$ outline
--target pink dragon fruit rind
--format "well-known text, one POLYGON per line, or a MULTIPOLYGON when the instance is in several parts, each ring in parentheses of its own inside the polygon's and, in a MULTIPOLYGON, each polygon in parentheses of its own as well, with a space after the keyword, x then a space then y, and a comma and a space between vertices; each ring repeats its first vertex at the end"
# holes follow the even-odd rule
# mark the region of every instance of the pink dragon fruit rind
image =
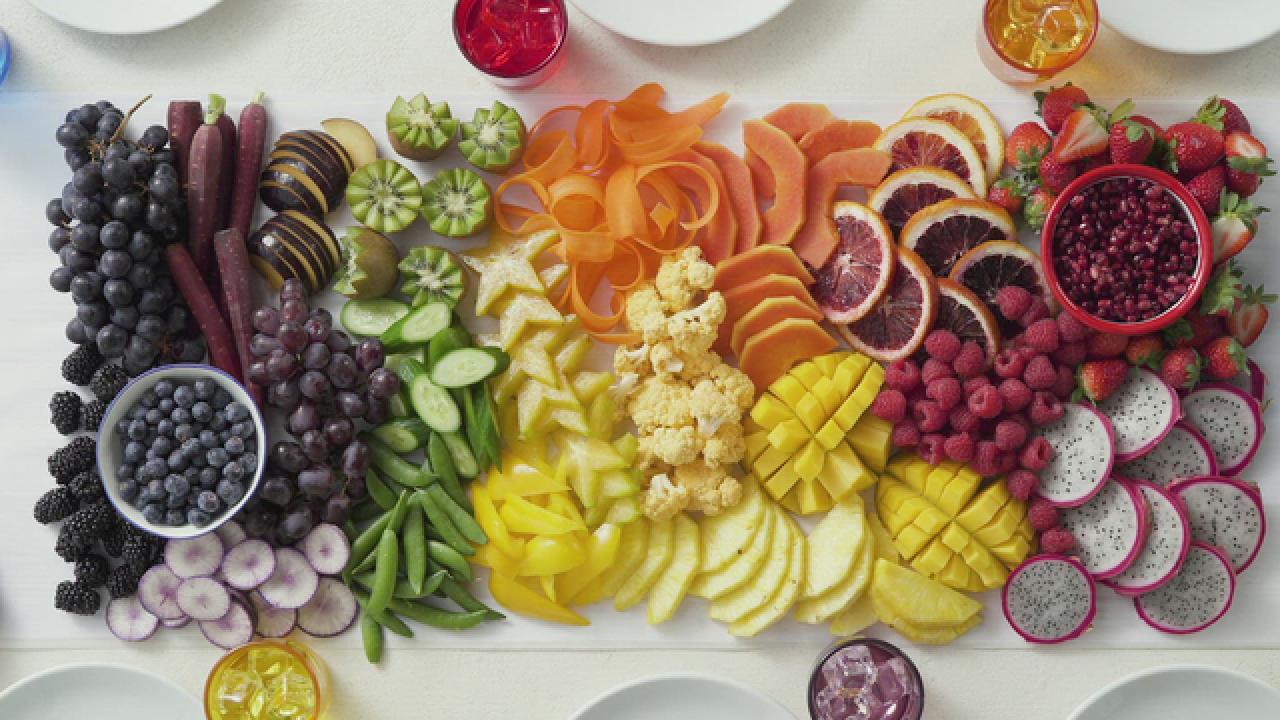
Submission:
POLYGON ((1181 537, 1175 562, 1162 574, 1145 582, 1137 582, 1127 577, 1142 558, 1157 531, 1155 523, 1156 509, 1149 500, 1145 504, 1148 508, 1148 530, 1147 537, 1138 556, 1125 572, 1102 582, 1123 597, 1133 597, 1153 591, 1164 585, 1177 575, 1185 561, 1192 542, 1191 537, 1190 523, 1182 503, 1168 490, 1155 483, 1141 479, 1134 479, 1129 481, 1134 489, 1140 493, 1151 493, 1166 501, 1177 517, 1177 523, 1181 537))
MULTIPOLYGON (((1232 462, 1228 462, 1221 457, 1217 458, 1219 466, 1219 474, 1225 476, 1234 476, 1243 471, 1251 462, 1259 449, 1264 431, 1264 426, 1261 415, 1261 407, 1258 401, 1250 394, 1237 386, 1227 382, 1216 382, 1200 385, 1184 399, 1184 405, 1195 405, 1193 397, 1202 393, 1221 392, 1232 394, 1239 398, 1252 414, 1255 430, 1252 443, 1248 450, 1232 462)), ((1213 441, 1210 437, 1210 430, 1195 423, 1193 418, 1193 422, 1213 447, 1213 441)))
POLYGON ((1172 626, 1153 617, 1151 613, 1144 604, 1144 600, 1151 602, 1154 595, 1170 590, 1172 583, 1153 592, 1134 598, 1135 609, 1144 622, 1157 630, 1170 634, 1185 635, 1202 631, 1215 624, 1225 616, 1233 603, 1237 584, 1236 577, 1226 553, 1219 548, 1202 542, 1192 541, 1187 560, 1183 566, 1183 572, 1192 565, 1194 555, 1198 552, 1207 553, 1219 562, 1222 570, 1228 579, 1227 594, 1221 606, 1208 619, 1197 624, 1185 626, 1172 626))
MULTIPOLYGON (((1055 455, 1049 466, 1040 472, 1041 482, 1039 493, 1049 503, 1060 508, 1070 508, 1082 506, 1088 502, 1104 488, 1114 466, 1114 431, 1108 417, 1091 405, 1080 403, 1063 403, 1064 414, 1062 418, 1040 429, 1041 434, 1052 431, 1057 425, 1068 421, 1069 416, 1078 411, 1084 411, 1097 420, 1105 434, 1106 444, 1103 454, 1105 462, 1095 478, 1085 478, 1085 482, 1092 484, 1085 490, 1066 495, 1052 487, 1054 477, 1051 471, 1064 456, 1055 446, 1055 455)), ((1097 429, 1093 429, 1088 437, 1094 437, 1097 429)))
MULTIPOLYGON (((1187 508, 1183 494, 1199 486, 1218 484, 1230 486, 1248 498, 1256 506, 1258 523, 1257 539, 1248 553, 1241 559, 1234 558, 1228 550, 1224 549, 1230 559, 1235 574, 1239 575, 1249 568, 1256 559, 1265 541, 1267 530, 1267 518, 1260 491, 1255 486, 1235 478, 1216 476, 1188 478, 1179 482, 1170 488, 1172 494, 1179 498, 1179 502, 1187 508)), ((1196 538, 1207 544, 1212 544, 1211 539, 1205 538, 1196 538)), ((1190 519, 1190 512, 1188 508, 1187 513, 1190 519)), ((1214 546, 1221 548, 1221 543, 1214 546)))
POLYGON ((1268 384, 1268 379, 1264 371, 1253 360, 1249 360, 1247 364, 1250 385, 1249 390, 1252 395, 1260 404, 1266 402, 1266 392, 1268 384))
MULTIPOLYGON (((1127 381, 1110 397, 1099 404, 1099 408, 1111 421, 1113 428, 1113 445, 1115 449, 1115 462, 1120 463, 1140 458, 1159 444, 1182 416, 1179 398, 1177 391, 1150 369, 1134 367, 1127 381), (1114 416, 1114 412, 1108 412, 1106 408, 1117 399, 1125 397, 1123 391, 1136 378, 1140 378, 1159 387, 1162 394, 1167 396, 1168 406, 1160 425, 1143 435, 1144 441, 1135 447, 1121 452, 1119 431, 1115 429, 1118 424, 1114 416)), ((1144 419, 1150 419, 1149 409, 1145 407, 1140 416, 1144 419)))
MULTIPOLYGON (((1133 485, 1125 479, 1113 477, 1112 481, 1104 484, 1103 492, 1084 505, 1076 508, 1065 509, 1062 514, 1062 525, 1074 535, 1077 541, 1077 550, 1082 563, 1095 580, 1105 580, 1125 572, 1141 553, 1147 538, 1149 513, 1145 499, 1133 485), (1090 518, 1086 513, 1104 513, 1103 509, 1095 504, 1104 501, 1125 504, 1124 517, 1132 519, 1132 532, 1125 537, 1130 543, 1124 546, 1124 555, 1108 564, 1099 564, 1094 561, 1090 535, 1084 531, 1099 525, 1099 519, 1090 518), (1111 494, 1109 490, 1113 485, 1122 492, 1111 494), (1083 515, 1083 519, 1079 521, 1075 519, 1083 515)), ((1102 542, 1111 538, 1111 534, 1103 533, 1097 536, 1102 542)))
POLYGON ((1064 555, 1047 553, 1034 556, 1025 561, 1011 572, 1002 592, 1002 609, 1010 627, 1026 641, 1038 644, 1059 644, 1079 637, 1090 629, 1095 618, 1097 609, 1096 585, 1088 572, 1078 559, 1064 555), (1020 625, 1015 617, 1017 613, 1011 606, 1011 594, 1017 591, 1020 586, 1017 581, 1028 569, 1042 563, 1062 563, 1078 574, 1088 592, 1088 609, 1074 627, 1060 635, 1051 637, 1040 636, 1032 633, 1020 625))

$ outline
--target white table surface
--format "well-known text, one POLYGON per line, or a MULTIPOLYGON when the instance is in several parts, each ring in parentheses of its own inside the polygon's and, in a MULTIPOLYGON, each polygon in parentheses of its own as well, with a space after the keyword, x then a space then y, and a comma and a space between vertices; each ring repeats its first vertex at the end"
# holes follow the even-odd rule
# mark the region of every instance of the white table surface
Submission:
MULTIPOLYGON (((185 94, 286 86, 291 93, 325 94, 428 91, 434 96, 487 91, 490 85, 458 55, 449 29, 449 0, 230 0, 188 26, 153 36, 108 39, 59 26, 20 0, 0 0, 0 20, 15 46, 16 62, 3 91, 83 92, 91 100, 119 90, 185 94)), ((575 12, 566 66, 543 89, 549 92, 616 96, 641 82, 656 80, 683 96, 721 91, 773 97, 830 98, 915 96, 952 89, 988 98, 1020 93, 993 80, 974 55, 977 0, 798 0, 795 6, 756 33, 719 46, 684 50, 648 47, 616 37, 575 12), (905 49, 928 48, 913 57, 905 49)), ((803 687, 818 647, 772 647, 756 651, 489 652, 433 650, 426 635, 412 650, 398 650, 375 669, 355 651, 326 647, 324 652, 337 681, 332 718, 402 718, 428 713, 439 717, 560 719, 612 685, 647 674, 690 671, 722 674, 770 693, 804 718, 803 687)), ((1062 648, 1011 651, 935 649, 914 654, 928 686, 928 720, 1062 718, 1100 686, 1135 670, 1170 663, 1220 663, 1280 686, 1280 650, 1085 651, 1062 648)), ((1098 96, 1280 96, 1280 39, 1237 54, 1207 58, 1175 57, 1139 48, 1104 28, 1089 58, 1065 75, 1098 96)), ((155 670, 198 694, 216 651, 121 645, 113 649, 0 650, 0 688, 39 670, 68 662, 120 662, 155 670)), ((0 163, 0 216, 37 210, 6 205, 5 185, 22 182, 22 168, 0 163)), ((29 528, 11 526, 0 531, 7 542, 21 542, 29 528)), ((42 416, 44 408, 4 409, 42 416)))

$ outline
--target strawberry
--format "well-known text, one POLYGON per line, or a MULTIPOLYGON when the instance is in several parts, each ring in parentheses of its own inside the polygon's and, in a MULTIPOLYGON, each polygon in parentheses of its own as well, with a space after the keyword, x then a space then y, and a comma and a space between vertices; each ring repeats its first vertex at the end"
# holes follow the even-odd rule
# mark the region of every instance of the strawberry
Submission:
POLYGON ((1080 366, 1077 378, 1078 384, 1078 393, 1094 402, 1100 402, 1108 397, 1125 382, 1130 366, 1123 359, 1117 358, 1087 361, 1080 366))
POLYGON ((1049 210, 1057 196, 1055 192, 1039 187, 1028 196, 1023 208, 1023 218, 1032 230, 1038 230, 1042 228, 1049 210))
POLYGON ((1051 154, 1041 159, 1039 167, 1039 176, 1044 187, 1056 194, 1060 194, 1078 174, 1076 166, 1072 164, 1060 162, 1051 154))
POLYGON ((1065 164, 1103 153, 1107 150, 1110 134, 1107 118, 1104 111, 1092 107, 1084 106, 1076 109, 1066 118, 1060 131, 1055 138, 1052 157, 1060 163, 1065 164))
POLYGON ((1218 210, 1222 201, 1222 196, 1225 191, 1225 171, 1222 165, 1215 165, 1196 175, 1186 183, 1187 189, 1208 216, 1213 216, 1218 210))
POLYGON ((1033 93, 1038 105, 1037 114, 1041 116, 1050 132, 1058 133, 1064 124, 1066 117, 1072 113, 1078 106, 1089 103, 1089 97, 1084 90, 1069 83, 1061 87, 1052 87, 1047 91, 1038 91, 1033 93))
POLYGON ((1253 238, 1257 230, 1257 214, 1267 211, 1267 208, 1255 207, 1235 193, 1227 191, 1221 195, 1218 216, 1212 221, 1213 247, 1213 264, 1219 264, 1234 256, 1246 247, 1253 238))
POLYGON ((1196 311, 1192 311, 1166 328, 1163 333, 1165 341, 1168 345, 1175 347, 1188 347, 1199 348, 1225 333, 1222 318, 1210 315, 1204 315, 1196 311))
POLYGON ((1210 96, 1198 110, 1195 118, 1195 122, 1211 127, 1225 134, 1238 131, 1247 133, 1251 132, 1250 123, 1238 106, 1230 100, 1216 96, 1210 96))
POLYGON ((1263 287, 1246 286, 1243 295, 1237 302, 1235 307, 1228 315, 1226 321, 1227 332, 1243 347, 1248 347, 1256 341, 1269 318, 1269 312, 1266 305, 1277 301, 1277 295, 1265 293, 1263 287))
POLYGON ((1087 357, 1094 359, 1102 359, 1121 356, 1127 348, 1129 337, 1123 335, 1108 333, 1098 333, 1089 336, 1087 340, 1087 357))
POLYGON ((1170 126, 1167 131, 1171 152, 1167 158, 1170 171, 1179 174, 1185 173, 1193 175, 1205 171, 1218 162, 1224 151, 1224 139, 1222 133, 1209 126, 1194 122, 1182 122, 1170 126))
POLYGON ((1164 340, 1159 335, 1149 334, 1132 338, 1125 350, 1125 358, 1131 365, 1139 367, 1148 367, 1154 369, 1158 367, 1166 348, 1164 340))
POLYGON ((1165 355, 1160 367, 1159 374, 1169 385, 1177 389, 1189 389, 1195 386, 1199 381, 1201 365, 1201 358, 1194 348, 1186 347, 1179 347, 1171 350, 1165 355))
POLYGON ((1241 344, 1233 337, 1225 336, 1216 339, 1207 345, 1203 350, 1204 360, 1204 370, 1212 377, 1218 379, 1227 379, 1232 378, 1246 369, 1248 359, 1241 344))
POLYGON ((1248 197, 1255 193, 1260 185, 1263 177, 1276 175, 1271 166, 1272 161, 1267 155, 1267 148, 1251 134, 1237 131, 1227 135, 1224 141, 1224 151, 1227 159, 1226 182, 1228 189, 1242 197, 1248 197))
POLYGON ((988 193, 988 200, 1003 208, 1013 216, 1021 211, 1024 204, 1024 197, 1018 193, 1016 182, 1009 178, 1004 178, 993 184, 988 193))
POLYGON ((1013 129, 1006 141, 1005 152, 1006 165, 1013 169, 1029 165, 1035 166, 1041 157, 1048 153, 1051 147, 1051 138, 1041 125, 1035 122, 1028 121, 1020 124, 1013 129))
POLYGON ((1109 141, 1110 158, 1113 163, 1144 163, 1151 154, 1155 145, 1157 132, 1134 116, 1114 124, 1111 129, 1109 141))
POLYGON ((1238 299, 1243 296, 1243 288, 1241 283, 1242 273, 1234 260, 1229 260, 1226 264, 1218 266, 1202 294, 1199 311, 1205 315, 1216 315, 1224 318, 1235 307, 1238 299))

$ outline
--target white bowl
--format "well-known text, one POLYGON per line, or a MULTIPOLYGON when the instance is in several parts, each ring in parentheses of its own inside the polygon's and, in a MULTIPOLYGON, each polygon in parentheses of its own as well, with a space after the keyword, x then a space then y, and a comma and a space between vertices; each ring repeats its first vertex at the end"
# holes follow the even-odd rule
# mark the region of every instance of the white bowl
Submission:
POLYGON ((795 716, 775 700, 752 689, 728 679, 705 675, 676 673, 643 678, 615 687, 596 698, 572 716, 570 720, 647 720, 653 718, 715 720, 795 720, 795 716))
POLYGON ((1253 677, 1225 668, 1203 665, 1174 665, 1146 670, 1124 678, 1098 692, 1072 714, 1068 720, 1202 720, 1206 718, 1237 718, 1249 720, 1280 717, 1280 692, 1253 677))
POLYGON ((97 445, 97 466, 103 482, 105 493, 120 515, 136 526, 154 535, 171 539, 191 538, 212 532, 236 515, 254 494, 264 472, 268 448, 264 422, 259 409, 245 388, 231 376, 218 368, 201 364, 175 364, 155 368, 136 377, 112 400, 101 423, 97 445), (122 462, 123 446, 116 431, 116 425, 140 399, 143 393, 162 379, 181 381, 193 381, 199 379, 211 379, 230 394, 232 398, 248 407, 256 429, 257 465, 253 474, 246 483, 246 491, 238 503, 201 528, 188 524, 180 526, 156 525, 148 522, 139 510, 119 496, 116 469, 122 462))

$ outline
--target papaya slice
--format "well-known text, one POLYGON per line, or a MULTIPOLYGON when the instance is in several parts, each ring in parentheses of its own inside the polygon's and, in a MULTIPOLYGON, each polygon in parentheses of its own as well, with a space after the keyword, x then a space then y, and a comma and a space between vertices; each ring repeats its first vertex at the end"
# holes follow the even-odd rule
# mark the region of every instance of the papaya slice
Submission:
POLYGON ((747 339, 789 318, 807 318, 816 322, 821 321, 823 317, 821 312, 800 300, 789 296, 781 296, 768 299, 752 308, 732 326, 730 345, 736 355, 740 355, 747 339))
POLYGON ((778 186, 773 205, 762 215, 763 227, 762 242, 773 244, 790 244, 804 222, 806 187, 807 160, 796 144, 786 132, 762 120, 749 120, 744 123, 744 140, 746 147, 760 157, 768 167, 778 186))
MULTIPOLYGON (((709 158, 694 150, 690 150, 672 157, 673 161, 689 163, 700 167, 708 173, 714 181, 720 200, 713 216, 699 234, 696 243, 703 250, 704 258, 714 265, 733 255, 736 249, 736 238, 738 230, 737 220, 729 201, 728 193, 724 178, 717 164, 709 158)), ((687 184, 696 186, 696 181, 689 170, 679 167, 672 167, 669 171, 678 177, 688 174, 687 184)))
POLYGON ((805 217, 805 223, 796 236, 792 248, 800 258, 815 268, 821 268, 838 243, 831 211, 837 191, 841 185, 875 186, 883 179, 893 161, 887 153, 867 147, 832 152, 809 169, 805 217))
POLYGON ((716 279, 713 288, 722 291, 738 287, 771 274, 783 274, 795 277, 805 285, 811 285, 815 281, 814 277, 789 247, 776 245, 762 245, 745 252, 740 253, 717 264, 716 279))
POLYGON ((726 303, 726 315, 720 329, 714 349, 723 356, 727 356, 731 351, 731 329, 741 317, 754 307, 771 298, 778 297, 792 297, 821 312, 805 284, 794 276, 779 274, 771 274, 728 289, 722 292, 726 303))
POLYGON ((739 356, 739 368, 751 378, 757 389, 766 388, 788 371, 795 362, 829 352, 837 346, 836 341, 813 319, 796 317, 784 320, 747 338, 739 356))
POLYGON ((750 170, 741 156, 722 145, 708 142, 701 142, 694 146, 697 151, 714 162, 719 169, 724 180, 723 202, 731 207, 737 222, 738 231, 735 250, 740 253, 755 247, 759 244, 762 228, 762 222, 750 170))
POLYGON ((833 152, 864 147, 870 147, 881 133, 879 125, 866 121, 833 119, 822 126, 807 133, 798 141, 798 145, 812 165, 833 152))
MULTIPOLYGON (((786 104, 765 115, 763 120, 787 133, 793 141, 798 142, 805 135, 821 127, 833 119, 833 114, 827 106, 819 103, 794 102, 786 104)), ((749 147, 744 154, 744 161, 749 168, 757 194, 762 197, 773 199, 776 192, 776 178, 765 161, 749 147)))

